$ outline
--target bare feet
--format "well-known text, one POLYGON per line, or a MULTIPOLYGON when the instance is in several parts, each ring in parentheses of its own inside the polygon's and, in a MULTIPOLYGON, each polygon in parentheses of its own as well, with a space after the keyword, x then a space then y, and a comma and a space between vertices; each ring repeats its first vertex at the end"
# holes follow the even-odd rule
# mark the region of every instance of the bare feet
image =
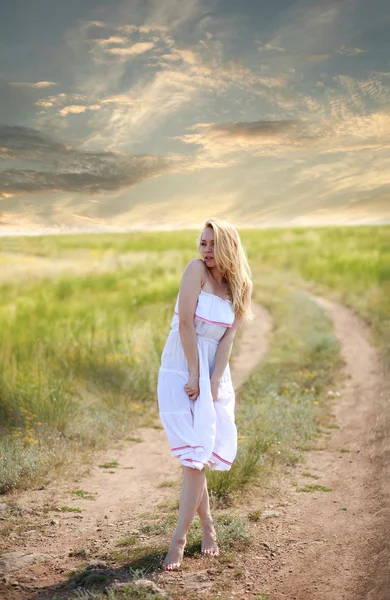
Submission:
POLYGON ((211 519, 207 526, 202 526, 202 535, 201 552, 202 554, 216 557, 219 556, 219 549, 216 538, 216 534, 213 522, 211 519))
POLYGON ((180 567, 183 556, 186 539, 184 538, 179 538, 173 535, 168 552, 166 556, 161 565, 161 568, 166 571, 176 570, 180 567))

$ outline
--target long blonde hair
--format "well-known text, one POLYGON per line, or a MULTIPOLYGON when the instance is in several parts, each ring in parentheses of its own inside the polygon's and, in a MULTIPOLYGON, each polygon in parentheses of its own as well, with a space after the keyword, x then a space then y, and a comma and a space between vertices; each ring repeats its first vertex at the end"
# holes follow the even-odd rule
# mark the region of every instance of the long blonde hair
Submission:
POLYGON ((211 227, 214 232, 214 256, 218 270, 221 272, 223 277, 227 280, 234 313, 245 321, 253 320, 254 316, 251 310, 252 276, 246 253, 243 247, 238 233, 234 226, 229 223, 213 218, 211 218, 205 221, 204 227, 198 238, 198 250, 200 250, 201 236, 204 229, 211 227))

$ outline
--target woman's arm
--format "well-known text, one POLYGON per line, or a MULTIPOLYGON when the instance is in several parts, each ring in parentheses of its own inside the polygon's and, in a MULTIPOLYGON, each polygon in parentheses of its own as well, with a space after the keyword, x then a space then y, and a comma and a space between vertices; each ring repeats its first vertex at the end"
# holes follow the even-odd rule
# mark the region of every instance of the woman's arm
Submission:
POLYGON ((243 320, 236 317, 232 326, 232 327, 226 330, 218 345, 216 353, 214 369, 211 378, 211 385, 213 398, 214 402, 217 398, 218 389, 221 379, 230 358, 232 348, 235 335, 242 325, 243 320))
MULTIPOLYGON (((215 364, 211 379, 212 383, 214 383, 214 388, 219 385, 221 379, 229 360, 235 335, 243 324, 243 318, 235 316, 235 319, 231 327, 226 330, 219 343, 216 354, 215 364)), ((249 281, 250 293, 252 297, 253 285, 252 281, 249 281)), ((214 401, 216 398, 213 394, 214 401)))
POLYGON ((191 399, 194 400, 199 396, 199 362, 196 333, 194 323, 194 316, 199 294, 201 287, 204 269, 201 259, 193 259, 187 266, 183 274, 180 285, 178 311, 179 309, 179 333, 183 349, 188 365, 190 377, 185 387, 186 391, 191 399))

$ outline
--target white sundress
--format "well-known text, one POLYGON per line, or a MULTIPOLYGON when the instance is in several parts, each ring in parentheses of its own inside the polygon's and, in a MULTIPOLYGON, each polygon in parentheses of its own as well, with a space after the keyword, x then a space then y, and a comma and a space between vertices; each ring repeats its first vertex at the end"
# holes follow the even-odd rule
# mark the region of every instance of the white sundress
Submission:
POLYGON ((215 364, 215 357, 219 342, 228 327, 232 326, 235 316, 230 301, 213 294, 200 290, 194 316, 199 362, 199 396, 195 401, 191 401, 184 388, 189 378, 188 364, 184 352, 179 334, 178 295, 169 333, 161 358, 161 364, 158 375, 157 393, 160 417, 171 448, 171 455, 178 458, 181 464, 201 470, 207 464, 211 469, 225 471, 230 469, 237 452, 237 431, 234 414, 235 404, 235 395, 231 377, 229 364, 227 364, 220 383, 217 400, 212 400, 210 380, 215 364))

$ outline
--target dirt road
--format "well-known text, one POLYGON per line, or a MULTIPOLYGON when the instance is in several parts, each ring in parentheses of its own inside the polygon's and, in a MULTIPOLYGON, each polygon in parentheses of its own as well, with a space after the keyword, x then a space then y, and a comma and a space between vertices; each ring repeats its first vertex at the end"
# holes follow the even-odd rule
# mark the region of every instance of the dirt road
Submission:
MULTIPOLYGON (((390 522, 390 474, 388 426, 388 406, 383 377, 376 353, 370 342, 370 330, 349 308, 320 298, 315 298, 332 319, 345 363, 345 378, 333 398, 334 427, 325 446, 307 453, 303 464, 291 469, 279 488, 280 517, 269 519, 266 528, 260 524, 257 538, 276 550, 271 570, 269 561, 258 561, 256 579, 262 590, 270 595, 270 600, 390 600, 390 567, 389 558, 390 522), (323 486, 331 492, 296 493, 296 489, 309 483, 323 486), (313 478, 301 475, 309 472, 313 478)), ((252 560, 247 572, 256 573, 256 564, 252 560)))

